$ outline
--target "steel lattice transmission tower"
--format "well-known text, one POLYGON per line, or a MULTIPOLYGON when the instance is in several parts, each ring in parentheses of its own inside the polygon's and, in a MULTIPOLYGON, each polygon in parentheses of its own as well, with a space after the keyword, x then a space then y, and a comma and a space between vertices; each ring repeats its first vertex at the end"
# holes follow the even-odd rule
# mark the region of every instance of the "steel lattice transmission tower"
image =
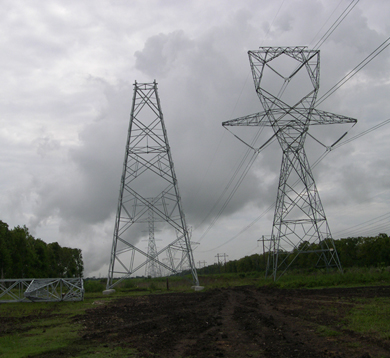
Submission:
POLYGON ((161 277, 162 275, 161 267, 158 263, 158 253, 154 234, 155 232, 155 221, 154 212, 152 208, 152 205, 154 205, 154 200, 150 200, 151 204, 148 208, 148 233, 149 233, 147 253, 149 257, 154 257, 157 259, 157 263, 155 260, 149 260, 146 266, 145 273, 146 276, 155 277, 161 277))
POLYGON ((281 276, 301 253, 311 253, 318 256, 317 267, 336 267, 342 272, 341 266, 305 150, 304 145, 310 125, 319 125, 349 123, 356 123, 356 119, 317 110, 315 104, 319 88, 320 56, 319 50, 310 50, 305 47, 262 47, 258 50, 248 52, 256 92, 265 111, 224 122, 222 126, 239 126, 272 127, 273 136, 277 138, 283 152, 273 224, 270 250, 274 280, 281 276))
POLYGON ((176 274, 183 270, 190 270, 195 287, 199 284, 191 247, 190 238, 181 202, 177 180, 157 90, 157 82, 152 83, 139 83, 135 82, 133 99, 119 196, 107 282, 107 289, 110 289, 122 280, 128 278, 139 270, 153 263, 154 267, 158 266, 170 274, 176 274), (155 225, 161 225, 161 231, 165 232, 164 248, 158 251, 153 249, 146 252, 137 247, 145 227, 150 225, 150 218, 153 214, 153 231, 155 225), (175 259, 180 255, 180 260, 175 259), (120 279, 114 282, 114 278, 120 279), (160 260, 163 256, 167 257, 160 260))

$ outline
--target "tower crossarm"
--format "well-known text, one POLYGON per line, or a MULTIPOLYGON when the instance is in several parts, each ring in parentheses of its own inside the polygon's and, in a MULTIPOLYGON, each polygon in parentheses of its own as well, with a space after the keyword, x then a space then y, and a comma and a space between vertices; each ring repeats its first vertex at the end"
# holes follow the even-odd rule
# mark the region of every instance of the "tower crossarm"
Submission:
POLYGON ((222 126, 226 127, 227 126, 270 126, 270 124, 268 120, 268 116, 267 112, 262 112, 256 113, 238 118, 232 120, 226 121, 222 123, 222 126))
POLYGON ((310 124, 313 125, 339 124, 353 123, 353 124, 357 123, 357 119, 352 118, 341 115, 336 114, 315 109, 313 109, 311 113, 310 124))
POLYGON ((230 126, 267 126, 271 127, 276 122, 280 125, 286 125, 299 118, 310 115, 310 124, 313 125, 340 124, 353 123, 353 124, 357 123, 357 119, 316 109, 312 109, 309 114, 306 112, 310 112, 305 108, 292 108, 284 109, 282 108, 272 109, 273 110, 259 112, 223 122, 221 125, 225 127, 230 126), (279 118, 276 120, 269 120, 269 118, 279 118), (283 118, 286 114, 290 115, 283 118))

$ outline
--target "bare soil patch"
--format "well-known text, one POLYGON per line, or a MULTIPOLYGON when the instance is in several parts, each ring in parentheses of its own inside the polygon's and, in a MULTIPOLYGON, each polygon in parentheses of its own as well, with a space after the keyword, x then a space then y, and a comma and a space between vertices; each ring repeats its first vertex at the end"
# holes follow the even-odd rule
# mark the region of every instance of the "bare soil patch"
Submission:
POLYGON ((136 357, 244 357, 349 358, 390 357, 390 341, 368 335, 364 335, 345 329, 345 317, 361 298, 390 297, 390 287, 337 288, 310 290, 302 289, 290 290, 262 287, 242 286, 200 292, 159 294, 118 299, 89 310, 86 315, 77 317, 76 321, 83 324, 82 340, 88 345, 96 343, 114 347, 120 346, 137 349, 136 357))

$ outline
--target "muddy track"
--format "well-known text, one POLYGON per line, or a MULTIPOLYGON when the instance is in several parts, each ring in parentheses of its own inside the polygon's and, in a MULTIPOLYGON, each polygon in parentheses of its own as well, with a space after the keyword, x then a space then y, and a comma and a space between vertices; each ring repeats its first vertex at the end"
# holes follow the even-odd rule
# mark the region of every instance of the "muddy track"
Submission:
POLYGON ((284 290, 246 286, 192 293, 180 293, 123 298, 89 311, 82 319, 85 329, 82 340, 135 348, 140 352, 139 357, 271 357, 313 358, 332 357, 355 358, 390 357, 390 341, 361 335, 344 329, 344 317, 354 306, 357 298, 390 296, 390 287, 340 289, 308 290, 284 290), (331 336, 323 333, 324 327, 332 332, 331 336))

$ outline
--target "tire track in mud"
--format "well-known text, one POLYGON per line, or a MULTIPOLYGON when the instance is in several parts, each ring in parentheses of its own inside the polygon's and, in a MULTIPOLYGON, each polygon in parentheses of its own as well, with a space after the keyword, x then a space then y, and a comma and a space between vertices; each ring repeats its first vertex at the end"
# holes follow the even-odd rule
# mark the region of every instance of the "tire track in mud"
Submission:
POLYGON ((236 295, 233 317, 240 330, 251 348, 249 351, 251 356, 268 357, 331 357, 333 356, 315 349, 307 343, 308 333, 304 326, 298 325, 289 318, 281 314, 269 300, 266 294, 261 293, 252 287, 247 288, 245 287, 239 290, 233 290, 231 294, 236 295))
MULTIPOLYGON (((122 298, 102 307, 95 308, 82 317, 85 328, 84 340, 135 348, 139 351, 138 357, 167 357, 172 358, 197 357, 201 358, 214 357, 238 358, 242 357, 291 358, 349 358, 390 357, 388 342, 368 338, 343 329, 341 320, 354 305, 355 298, 364 297, 364 290, 359 289, 305 290, 284 290, 272 288, 256 288, 252 286, 243 286, 192 293, 179 293, 122 298), (323 327, 329 327, 337 333, 333 336, 320 333, 323 327)), ((378 290, 380 297, 390 293, 390 289, 378 290)), ((375 293, 367 289, 367 297, 374 297, 375 293)))

